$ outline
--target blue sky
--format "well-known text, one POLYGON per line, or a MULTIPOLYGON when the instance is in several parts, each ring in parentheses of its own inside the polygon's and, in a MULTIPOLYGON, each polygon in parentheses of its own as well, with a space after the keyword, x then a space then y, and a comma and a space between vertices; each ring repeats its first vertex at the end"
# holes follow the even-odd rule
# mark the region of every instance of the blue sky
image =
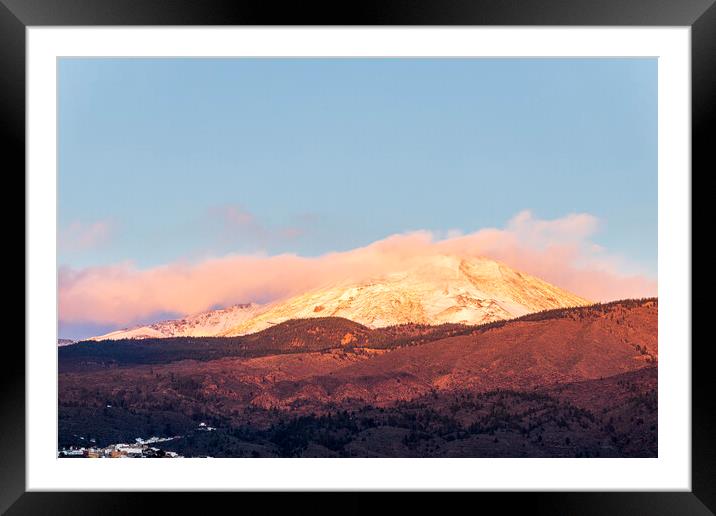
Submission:
POLYGON ((60 264, 81 267, 130 260, 141 266, 232 252, 295 252, 306 256, 357 247, 394 233, 418 229, 470 231, 485 227, 500 227, 519 210, 529 209, 542 218, 556 218, 571 212, 589 212, 604 223, 595 241, 656 271, 657 160, 657 62, 651 59, 64 59, 59 63, 59 222, 61 230, 106 221, 112 231, 101 245, 79 245, 60 250, 60 264), (252 216, 262 229, 231 236, 216 219, 230 205, 252 216), (271 238, 272 233, 294 238, 271 238))
POLYGON ((126 262, 143 269, 178 261, 195 262, 232 253, 294 253, 308 257, 360 247, 393 234, 423 229, 445 234, 452 229, 468 233, 488 227, 503 228, 516 213, 529 209, 536 219, 557 219, 572 213, 589 213, 601 222, 591 241, 624 258, 635 271, 656 277, 657 253, 657 59, 100 59, 66 58, 59 60, 59 264, 77 270, 126 262))

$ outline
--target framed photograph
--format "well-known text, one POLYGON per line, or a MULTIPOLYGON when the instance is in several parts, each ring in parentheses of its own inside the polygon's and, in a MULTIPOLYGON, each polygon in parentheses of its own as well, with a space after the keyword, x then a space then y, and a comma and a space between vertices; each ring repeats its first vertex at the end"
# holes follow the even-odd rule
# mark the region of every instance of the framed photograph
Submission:
MULTIPOLYGON (((151 492, 348 491, 430 491, 491 493, 506 510, 591 514, 712 514, 716 505, 712 383, 704 350, 692 341, 692 169, 712 170, 707 130, 714 120, 716 9, 711 0, 678 2, 544 2, 537 13, 532 3, 472 2, 362 5, 349 17, 316 6, 297 9, 222 2, 126 5, 109 2, 0 1, 2 106, 8 153, 26 173, 25 347, 6 345, 10 364, 2 392, 2 510, 9 514, 127 512, 146 509, 151 492)), ((165 509, 203 502, 167 495, 157 500, 165 509)), ((362 498, 352 495, 349 509, 359 511, 362 498)))

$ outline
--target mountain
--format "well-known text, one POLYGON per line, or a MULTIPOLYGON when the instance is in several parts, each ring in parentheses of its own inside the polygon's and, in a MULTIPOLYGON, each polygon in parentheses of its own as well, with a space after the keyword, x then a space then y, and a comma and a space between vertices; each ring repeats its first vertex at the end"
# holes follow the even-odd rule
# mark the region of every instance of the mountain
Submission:
POLYGON ((383 328, 371 329, 347 319, 335 317, 314 318, 289 320, 255 333, 236 337, 196 336, 189 337, 131 338, 116 340, 90 340, 80 342, 70 348, 64 348, 59 351, 60 372, 75 372, 150 364, 163 364, 184 360, 209 361, 232 357, 249 358, 273 355, 330 351, 336 349, 351 351, 358 349, 383 350, 415 345, 471 332, 474 327, 452 324, 434 326, 409 324, 383 328))
MULTIPOLYGON (((208 389, 199 398, 210 396, 211 384, 222 385, 221 403, 238 403, 264 406, 269 399, 273 405, 286 408, 309 392, 311 402, 328 403, 352 398, 374 403, 384 403, 424 395, 436 390, 531 389, 538 386, 600 378, 652 366, 658 362, 658 301, 649 299, 553 310, 526 315, 517 319, 474 326, 443 325, 430 327, 410 325, 371 329, 345 319, 327 318, 292 320, 250 335, 229 338, 201 337, 131 340, 113 345, 101 342, 84 342, 59 350, 60 371, 79 372, 77 387, 83 389, 90 384, 103 384, 111 390, 110 379, 125 383, 137 366, 136 375, 131 384, 137 386, 158 381, 171 383, 172 376, 195 380, 208 389), (146 365, 162 369, 169 377, 155 378, 146 365)), ((171 385, 159 385, 156 392, 165 392, 171 385)))
POLYGON ((329 456, 447 456, 458 457, 535 456, 655 456, 657 452, 658 299, 643 299, 550 310, 475 326, 410 324, 374 329, 342 318, 322 317, 287 321, 253 334, 229 338, 193 337, 79 343, 59 350, 60 443, 81 445, 80 436, 108 443, 131 442, 140 435, 188 436, 176 442, 185 456, 329 456), (219 429, 209 435, 196 429, 199 420, 219 429))
POLYGON ((287 320, 320 317, 342 317, 372 328, 411 323, 436 325, 445 323, 478 324, 517 317, 529 313, 550 309, 590 304, 588 301, 534 277, 514 270, 501 263, 485 258, 468 258, 441 255, 427 258, 408 269, 356 284, 340 285, 309 292, 270 306, 254 317, 243 321, 220 335, 231 336, 253 333, 287 320))
POLYGON ((505 265, 486 258, 469 258, 447 255, 425 257, 407 269, 362 282, 341 284, 308 292, 286 300, 267 305, 246 304, 208 312, 174 321, 168 321, 126 330, 122 330, 96 337, 92 340, 158 338, 188 336, 236 336, 254 333, 289 320, 323 317, 341 317, 371 328, 377 328, 409 323, 428 325, 451 323, 472 325, 514 318, 530 313, 557 308, 585 305, 590 302, 530 275, 513 270, 505 265))
POLYGON ((94 337, 89 340, 105 340, 136 339, 201 336, 210 336, 224 332, 253 317, 262 310, 261 305, 250 303, 234 305, 223 309, 208 311, 180 319, 160 322, 154 324, 116 331, 103 335, 94 337))
POLYGON ((658 344, 657 331, 658 309, 655 300, 631 303, 625 302, 574 308, 530 315, 500 324, 478 327, 468 333, 438 339, 422 345, 401 347, 349 365, 327 375, 319 373, 295 390, 286 386, 273 392, 277 401, 288 406, 311 384, 313 393, 324 392, 328 399, 356 398, 375 403, 387 403, 400 399, 408 399, 437 390, 466 390, 483 391, 497 389, 529 390, 534 387, 610 376, 654 365, 658 360, 658 344), (333 386, 337 380, 342 387, 337 392, 333 386))
POLYGON ((71 339, 58 338, 57 343, 58 347, 61 347, 71 345, 77 342, 71 339))

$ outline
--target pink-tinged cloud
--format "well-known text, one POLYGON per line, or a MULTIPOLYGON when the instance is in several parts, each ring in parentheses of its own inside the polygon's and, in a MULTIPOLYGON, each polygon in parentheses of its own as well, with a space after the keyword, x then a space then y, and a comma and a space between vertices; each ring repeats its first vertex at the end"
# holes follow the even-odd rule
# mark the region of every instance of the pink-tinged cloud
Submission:
POLYGON ((273 256, 255 255, 235 255, 205 260, 199 263, 177 263, 141 270, 128 263, 78 270, 60 269, 60 318, 65 322, 86 322, 125 325, 161 312, 196 313, 220 305, 251 301, 266 302, 283 298, 333 283, 357 281, 409 267, 412 261, 434 254, 456 254, 466 256, 485 256, 502 262, 518 270, 531 274, 588 299, 602 301, 634 297, 656 296, 657 292, 656 280, 645 276, 622 273, 623 261, 590 242, 589 238, 598 227, 598 220, 587 214, 575 214, 554 220, 536 220, 530 212, 521 212, 512 219, 504 229, 485 229, 464 235, 452 230, 445 239, 438 239, 432 232, 422 231, 393 235, 362 248, 314 257, 303 257, 291 254, 273 256))
POLYGON ((305 235, 308 219, 305 215, 297 217, 299 224, 291 226, 279 226, 275 227, 267 224, 258 219, 255 215, 241 206, 231 204, 212 208, 209 212, 209 220, 214 226, 218 220, 223 239, 229 242, 243 242, 253 244, 262 248, 270 245, 294 240, 305 235))
POLYGON ((59 231, 58 240, 59 248, 64 251, 69 252, 73 252, 82 251, 98 247, 106 243, 109 239, 114 228, 114 224, 110 221, 106 220, 101 220, 90 223, 86 223, 78 221, 73 222, 59 231))

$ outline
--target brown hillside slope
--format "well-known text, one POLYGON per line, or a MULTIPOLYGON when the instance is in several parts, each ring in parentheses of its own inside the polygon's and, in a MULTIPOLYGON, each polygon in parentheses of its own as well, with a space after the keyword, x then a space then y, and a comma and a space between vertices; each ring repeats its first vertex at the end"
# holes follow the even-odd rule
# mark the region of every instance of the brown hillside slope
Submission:
MULTIPOLYGON (((477 392, 501 388, 527 390, 554 384, 606 377, 656 365, 657 355, 657 300, 629 301, 536 314, 492 326, 462 329, 463 334, 391 350, 351 347, 356 344, 370 345, 360 325, 352 328, 359 338, 350 346, 330 351, 283 354, 246 359, 234 357, 208 361, 185 360, 159 365, 148 365, 83 373, 60 374, 60 402, 89 404, 110 401, 143 408, 178 406, 187 411, 202 410, 224 415, 240 413, 248 406, 300 410, 320 410, 325 405, 365 403, 386 406, 399 400, 414 399, 434 391, 472 390, 477 392)), ((314 320, 305 330, 317 331, 314 320)))
POLYGON ((652 301, 640 303, 618 303, 604 307, 566 309, 556 316, 549 314, 508 322, 489 329, 477 329, 466 335, 445 338, 422 345, 402 348, 351 364, 324 375, 293 382, 279 383, 271 388, 271 398, 281 400, 284 406, 292 401, 311 384, 311 391, 333 401, 355 398, 368 402, 384 404, 400 399, 410 399, 434 390, 450 390, 465 389, 481 391, 499 388, 523 390, 541 386, 610 376, 654 365, 657 361, 657 303, 652 301))

